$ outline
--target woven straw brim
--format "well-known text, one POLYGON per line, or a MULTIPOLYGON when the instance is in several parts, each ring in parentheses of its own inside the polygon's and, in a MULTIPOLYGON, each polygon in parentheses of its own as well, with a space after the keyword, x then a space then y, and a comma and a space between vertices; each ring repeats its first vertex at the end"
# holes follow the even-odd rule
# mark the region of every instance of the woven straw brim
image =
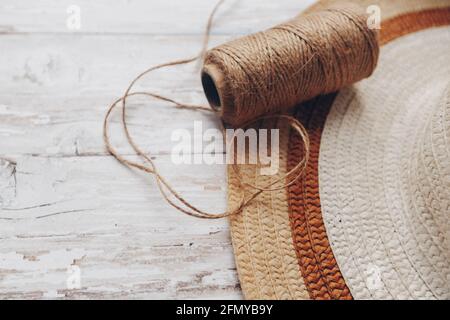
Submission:
MULTIPOLYGON (((343 229, 334 228, 329 242, 327 233, 333 228, 334 214, 325 213, 319 192, 326 183, 321 174, 319 186, 319 152, 322 161, 321 139, 325 121, 335 96, 329 95, 304 104, 298 108, 298 117, 309 131, 311 142, 311 158, 304 178, 289 189, 266 194, 255 201, 240 214, 230 219, 233 243, 238 271, 244 295, 249 299, 343 299, 360 298, 443 297, 447 288, 442 284, 447 271, 442 265, 449 257, 442 255, 443 237, 432 239, 439 244, 430 256, 438 255, 445 258, 433 258, 437 265, 431 270, 428 265, 420 265, 421 269, 413 271, 409 260, 420 261, 418 254, 411 256, 411 251, 403 251, 402 258, 395 259, 394 269, 405 262, 409 273, 402 269, 401 281, 405 286, 392 290, 391 286, 399 283, 390 280, 393 274, 384 273, 384 266, 390 264, 377 264, 378 260, 371 258, 369 266, 364 259, 357 259, 366 269, 353 275, 354 265, 344 263, 351 257, 348 247, 341 241, 341 246, 346 249, 340 251, 334 248, 336 236, 338 239, 343 229), (417 282, 421 274, 436 269, 435 273, 427 274, 422 282, 417 282), (367 285, 378 290, 368 290, 367 285), (416 289, 418 283, 423 286, 416 289)), ((406 34, 435 26, 450 24, 450 11, 445 7, 450 7, 450 1, 354 1, 366 5, 379 4, 384 21, 380 39, 385 43, 406 34)), ((239 166, 245 182, 265 185, 268 179, 276 179, 297 163, 302 154, 301 142, 295 135, 290 136, 287 124, 279 123, 273 126, 280 129, 280 170, 277 176, 269 177, 260 176, 258 167, 239 166)), ((229 206, 233 207, 241 199, 242 190, 233 170, 229 169, 229 206)), ((395 251, 377 250, 377 257, 386 254, 392 257, 406 246, 399 246, 395 251)), ((359 250, 358 257, 373 254, 369 250, 365 252, 359 250)), ((438 215, 433 215, 440 221, 448 221, 448 217, 438 215)), ((359 228, 351 219, 346 228, 359 228)), ((406 78, 417 79, 421 74, 409 74, 406 78)), ((394 229, 406 220, 406 216, 402 216, 404 220, 397 220, 394 229)), ((316 8, 336 1, 322 1, 316 8)), ((392 231, 384 225, 389 220, 382 220, 383 228, 392 231)), ((420 64, 425 66, 429 61, 425 58, 420 64)), ((344 198, 345 204, 351 203, 351 198, 344 198)), ((334 207, 333 198, 326 206, 334 207)), ((402 39, 392 42, 394 48, 402 39)), ((426 234, 436 237, 433 230, 426 234)), ((331 189, 326 194, 336 195, 331 189)), ((404 211, 410 215, 415 211, 404 211)), ((408 242, 409 249, 414 242, 408 242)), ((371 94, 364 91, 359 94, 371 94)))
POLYGON ((401 38, 385 46, 376 71, 370 78, 340 92, 328 115, 321 139, 319 166, 319 181, 322 212, 329 238, 340 269, 354 297, 359 299, 378 298, 406 299, 411 298, 449 298, 450 260, 450 248, 447 243, 450 190, 450 156, 448 152, 450 128, 448 117, 450 110, 443 94, 450 84, 450 27, 427 30, 401 38))
MULTIPOLYGON (((231 230, 236 262, 242 289, 247 299, 308 299, 309 295, 303 282, 296 255, 292 243, 287 194, 285 190, 264 193, 240 214, 230 218, 231 230)), ((286 174, 286 165, 289 137, 289 126, 278 123, 273 125, 266 122, 263 126, 268 127, 280 128, 280 166, 278 175, 270 176, 260 176, 258 166, 243 165, 239 168, 244 182, 259 186, 263 186, 286 174)), ((233 169, 228 169, 229 182, 229 205, 234 205, 240 201, 242 190, 233 169)))

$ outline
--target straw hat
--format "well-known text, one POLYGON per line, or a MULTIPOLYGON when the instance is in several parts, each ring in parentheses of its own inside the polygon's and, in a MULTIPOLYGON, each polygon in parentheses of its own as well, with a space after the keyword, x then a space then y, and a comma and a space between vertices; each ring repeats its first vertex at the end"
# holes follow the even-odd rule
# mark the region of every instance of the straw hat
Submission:
MULTIPOLYGON (((321 97, 297 107, 295 114, 308 130, 311 141, 311 156, 304 177, 285 190, 264 194, 238 215, 230 218, 232 238, 240 281, 245 297, 253 299, 450 299, 450 55, 450 0, 401 0, 355 1, 364 5, 380 5, 382 18, 381 33, 382 50, 378 67, 372 76, 336 94, 321 97)), ((276 123, 280 130, 280 175, 284 175, 302 156, 301 141, 282 123, 276 123)), ((278 176, 260 176, 258 168, 243 165, 240 170, 245 182, 264 185, 278 176)), ((239 182, 233 170, 229 170, 229 206, 240 200, 239 182)), ((329 0, 320 2, 308 10, 314 10, 334 2, 329 0)))

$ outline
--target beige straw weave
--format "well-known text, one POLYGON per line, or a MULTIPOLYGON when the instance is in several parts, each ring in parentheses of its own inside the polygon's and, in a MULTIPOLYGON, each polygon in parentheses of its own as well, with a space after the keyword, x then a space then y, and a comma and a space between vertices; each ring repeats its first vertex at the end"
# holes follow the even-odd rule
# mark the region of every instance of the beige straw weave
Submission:
MULTIPOLYGON (((334 272, 332 266, 325 264, 324 269, 319 271, 313 264, 303 265, 301 258, 323 257, 325 248, 330 246, 350 292, 354 299, 388 298, 449 298, 450 268, 449 224, 450 178, 449 158, 450 122, 449 100, 444 98, 450 74, 450 32, 447 26, 409 34, 382 47, 382 60, 374 76, 341 93, 333 105, 324 128, 316 128, 322 115, 306 117, 310 133, 319 132, 320 153, 318 178, 313 163, 310 169, 310 176, 315 174, 320 183, 318 188, 314 183, 306 182, 312 201, 319 201, 314 214, 324 218, 315 225, 307 225, 310 238, 323 245, 318 252, 295 252, 303 238, 293 238, 294 226, 290 216, 290 201, 297 196, 288 190, 279 190, 259 199, 247 207, 242 213, 230 219, 236 262, 243 292, 247 299, 283 299, 332 298, 333 287, 324 289, 313 277, 307 279, 306 275, 334 272), (314 238, 321 233, 320 223, 324 223, 330 244, 324 238, 314 238)), ((376 5, 380 7, 382 21, 425 10, 450 7, 450 0, 351 0, 365 6, 376 5)), ((286 162, 292 153, 285 137, 289 135, 288 125, 279 124, 281 150, 280 171, 272 180, 285 174, 288 166, 286 162)), ((234 207, 241 197, 241 189, 233 170, 229 169, 229 207, 234 207)), ((244 173, 244 182, 263 184, 267 181, 258 174, 259 168, 242 165, 239 170, 244 173)), ((342 0, 322 0, 306 11, 320 9, 342 0)), ((404 26, 403 35, 420 29, 421 21, 417 21, 418 28, 404 26)), ((311 106, 317 109, 330 98, 324 97, 311 106)), ((311 214, 305 206, 304 214, 311 214)))
MULTIPOLYGON (((307 299, 308 295, 298 265, 297 259, 291 238, 291 230, 289 224, 287 194, 286 190, 282 190, 263 194, 252 206, 245 208, 242 214, 234 216, 230 218, 234 248, 241 285, 247 299, 307 299)), ((263 185, 279 176, 259 176, 259 166, 244 165, 241 169, 245 182, 263 185)), ((275 124, 274 127, 281 127, 280 134, 280 167, 278 175, 282 176, 286 174, 286 162, 289 125, 275 124)), ((238 182, 231 169, 229 172, 229 185, 237 186, 238 182)), ((239 201, 240 192, 229 192, 229 201, 239 201)))
POLYGON ((337 98, 328 116, 322 136, 319 173, 322 210, 329 238, 338 263, 354 297, 358 299, 377 298, 435 298, 450 299, 450 249, 448 241, 450 174, 449 140, 445 138, 450 133, 450 122, 444 121, 444 116, 450 112, 448 100, 442 101, 443 95, 450 83, 450 27, 444 27, 424 31, 398 39, 384 47, 377 70, 371 78, 341 92, 337 98))

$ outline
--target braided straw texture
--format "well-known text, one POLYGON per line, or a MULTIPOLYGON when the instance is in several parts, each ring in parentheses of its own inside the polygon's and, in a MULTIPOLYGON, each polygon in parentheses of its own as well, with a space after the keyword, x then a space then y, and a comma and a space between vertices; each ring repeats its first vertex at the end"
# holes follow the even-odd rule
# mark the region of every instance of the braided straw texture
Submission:
MULTIPOLYGON (((242 213, 230 217, 233 245, 242 289, 247 299, 307 299, 308 295, 299 268, 292 242, 289 223, 287 197, 286 189, 268 193, 264 193, 251 204, 243 209, 242 213)), ((278 176, 259 176, 259 166, 244 165, 240 166, 241 174, 245 182, 260 185, 265 185, 278 176)), ((280 166, 278 175, 282 176, 286 174, 286 162, 289 125, 280 123, 271 126, 280 129, 280 166)), ((229 195, 229 202, 236 203, 240 197, 239 182, 233 170, 228 170, 230 190, 229 195)), ((271 127, 267 122, 267 127, 271 127)))
MULTIPOLYGON (((317 98, 299 107, 297 111, 297 117, 305 126, 308 131, 311 143, 310 158, 303 179, 297 180, 295 184, 289 187, 289 204, 290 210, 289 214, 291 223, 293 241, 304 280, 311 298, 316 299, 351 299, 352 297, 338 266, 330 246, 321 214, 319 190, 319 180, 317 176, 321 130, 334 95, 330 95, 317 98)), ((303 156, 302 141, 295 135, 291 135, 288 162, 288 169, 295 165, 296 159, 303 156)))
MULTIPOLYGON (((281 191, 274 192, 271 197, 282 200, 270 203, 270 211, 258 212, 258 205, 254 203, 247 207, 242 214, 230 219, 236 261, 243 291, 246 299, 279 298, 275 293, 274 287, 283 287, 284 283, 276 283, 279 279, 271 277, 271 282, 267 282, 268 264, 266 255, 259 254, 270 248, 276 248, 279 242, 285 243, 285 252, 279 252, 278 256, 286 255, 292 259, 292 251, 298 258, 298 268, 301 274, 290 273, 292 283, 298 283, 299 295, 291 295, 292 298, 314 298, 318 299, 337 298, 349 298, 344 279, 334 258, 328 240, 322 218, 318 182, 318 161, 316 153, 319 148, 323 126, 335 95, 330 95, 310 102, 308 107, 302 106, 298 113, 310 135, 311 141, 311 151, 314 155, 302 183, 305 184, 306 195, 302 192, 296 194, 290 190, 288 197, 281 191), (292 235, 288 221, 277 226, 278 237, 268 236, 253 238, 251 234, 263 234, 255 217, 262 214, 288 219, 292 225, 292 235), (312 217, 308 214, 309 219, 302 218, 303 208, 308 208, 308 212, 314 212, 312 217), (315 232, 301 230, 298 226, 307 226, 307 221, 315 232), (259 269, 267 273, 254 271, 256 265, 263 266, 259 269), (264 291, 272 294, 261 294, 261 288, 272 288, 264 291), (249 234, 249 226, 254 229, 249 234), (290 207, 285 203, 288 198, 290 207), (316 245, 315 251, 310 250, 316 245), (308 203, 302 203, 306 198, 308 203), (260 249, 254 250, 254 245, 260 249), (328 276, 324 277, 325 272, 328 276)), ((437 25, 448 24, 449 12, 436 14, 431 10, 427 13, 420 12, 421 16, 416 17, 408 15, 415 23, 403 23, 404 17, 383 26, 381 33, 381 42, 385 43, 404 34, 437 25), (424 15, 434 18, 420 19, 424 15)), ((417 1, 413 0, 394 0, 362 1, 352 0, 367 5, 375 4, 380 6, 383 20, 389 19, 404 13, 414 13, 422 10, 446 7, 450 6, 450 1, 444 0, 417 1)), ((279 162, 284 171, 285 161, 290 161, 300 142, 293 136, 288 146, 281 140, 281 153, 289 154, 279 162)), ((233 170, 229 169, 229 206, 233 207, 240 194, 240 186, 234 178, 233 170)), ((309 10, 316 10, 337 1, 322 1, 309 10)), ((355 298, 361 298, 358 287, 353 287, 354 281, 348 285, 351 292, 356 292, 355 298)), ((251 174, 244 177, 250 182, 254 181, 257 168, 253 168, 251 174)), ((239 166, 242 171, 248 170, 248 166, 239 166)), ((361 297, 371 297, 369 293, 361 297)))
POLYGON ((445 139, 450 129, 449 123, 443 120, 448 112, 448 101, 440 102, 449 80, 450 68, 450 27, 424 31, 398 39, 384 47, 378 68, 371 78, 341 92, 334 103, 326 122, 322 137, 319 162, 320 192, 323 215, 336 258, 354 297, 359 299, 376 298, 380 299, 435 298, 450 299, 450 267, 448 239, 448 209, 450 172, 449 141, 445 139))
MULTIPOLYGON (((449 6, 449 0, 345 0, 346 3, 356 3, 366 7, 374 5, 379 6, 381 10, 381 17, 383 21, 393 18, 400 15, 431 9, 445 8, 449 6)), ((306 10, 306 12, 321 10, 343 2, 343 0, 319 0, 318 2, 306 10)))

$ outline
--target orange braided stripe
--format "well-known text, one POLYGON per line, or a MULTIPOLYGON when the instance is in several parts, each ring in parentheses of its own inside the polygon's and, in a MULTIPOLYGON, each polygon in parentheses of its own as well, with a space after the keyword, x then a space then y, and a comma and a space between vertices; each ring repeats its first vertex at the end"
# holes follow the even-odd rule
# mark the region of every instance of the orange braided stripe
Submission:
MULTIPOLYGON (((293 241, 302 275, 311 299, 353 299, 351 294, 340 271, 330 245, 322 217, 320 201, 318 172, 320 143, 322 132, 326 118, 336 95, 332 94, 327 96, 320 97, 298 107, 296 116, 304 125, 310 136, 310 159, 304 177, 288 188, 289 198, 289 212, 293 241)), ((398 16, 382 23, 380 35, 380 43, 385 44, 407 34, 433 27, 450 25, 450 8, 440 8, 421 11, 398 16)), ((301 139, 295 134, 291 134, 289 145, 288 166, 287 170, 291 169, 303 155, 301 139)))

